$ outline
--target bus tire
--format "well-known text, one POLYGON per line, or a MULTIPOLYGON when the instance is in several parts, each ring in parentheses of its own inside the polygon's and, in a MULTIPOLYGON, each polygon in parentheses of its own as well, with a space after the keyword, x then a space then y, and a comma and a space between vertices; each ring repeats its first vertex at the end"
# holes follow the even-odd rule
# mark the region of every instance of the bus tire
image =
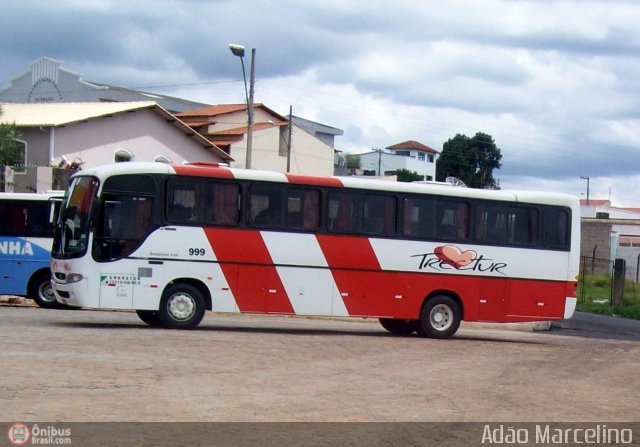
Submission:
POLYGON ((162 326, 162 322, 159 315, 159 312, 155 311, 147 310, 136 310, 137 315, 142 321, 150 326, 154 327, 158 327, 162 326))
POLYGON ((383 328, 393 334, 396 335, 406 336, 411 334, 416 331, 416 325, 414 320, 401 319, 385 318, 379 318, 379 321, 383 328))
POLYGON ((60 306, 56 300, 51 283, 51 279, 50 272, 46 271, 42 271, 32 278, 29 284, 28 297, 34 300, 39 307, 44 308, 59 308, 60 306))
POLYGON ((430 298, 424 303, 416 329, 419 336, 432 338, 443 339, 452 337, 458 329, 462 318, 462 311, 458 302, 449 296, 445 295, 437 295, 430 298))
POLYGON ((203 296, 197 288, 189 284, 181 283, 176 283, 166 288, 162 296, 159 312, 159 317, 161 322, 164 327, 172 329, 193 329, 198 325, 204 316, 205 310, 205 302, 203 296))

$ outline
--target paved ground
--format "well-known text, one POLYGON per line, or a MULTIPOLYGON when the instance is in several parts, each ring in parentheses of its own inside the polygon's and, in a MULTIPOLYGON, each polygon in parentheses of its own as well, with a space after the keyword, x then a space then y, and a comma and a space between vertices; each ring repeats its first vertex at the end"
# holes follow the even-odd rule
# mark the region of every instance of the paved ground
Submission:
POLYGON ((0 421, 460 421, 637 421, 640 413, 640 345, 630 329, 614 336, 608 329, 584 329, 585 319, 580 315, 571 328, 554 327, 551 331, 505 330, 503 326, 466 324, 451 341, 389 336, 375 321, 253 316, 224 316, 208 314, 199 329, 191 332, 148 328, 131 312, 55 310, 0 304, 0 421))

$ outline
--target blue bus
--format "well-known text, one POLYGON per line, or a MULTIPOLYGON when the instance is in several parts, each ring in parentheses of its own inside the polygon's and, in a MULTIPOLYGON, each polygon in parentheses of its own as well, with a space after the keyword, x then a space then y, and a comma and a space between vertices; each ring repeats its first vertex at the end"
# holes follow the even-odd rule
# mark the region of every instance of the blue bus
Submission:
POLYGON ((33 299, 42 308, 53 308, 60 307, 56 301, 50 282, 51 277, 49 268, 55 216, 64 192, 39 193, 0 193, 0 295, 15 295, 33 299))

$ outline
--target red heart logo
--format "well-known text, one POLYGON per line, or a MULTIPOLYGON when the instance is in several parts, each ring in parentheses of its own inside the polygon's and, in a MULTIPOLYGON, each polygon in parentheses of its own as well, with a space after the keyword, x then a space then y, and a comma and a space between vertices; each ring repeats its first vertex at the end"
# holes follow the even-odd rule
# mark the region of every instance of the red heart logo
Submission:
POLYGON ((451 245, 446 245, 444 246, 436 247, 434 251, 435 255, 443 262, 449 264, 458 269, 467 265, 476 259, 477 253, 473 250, 462 251, 457 246, 451 245))

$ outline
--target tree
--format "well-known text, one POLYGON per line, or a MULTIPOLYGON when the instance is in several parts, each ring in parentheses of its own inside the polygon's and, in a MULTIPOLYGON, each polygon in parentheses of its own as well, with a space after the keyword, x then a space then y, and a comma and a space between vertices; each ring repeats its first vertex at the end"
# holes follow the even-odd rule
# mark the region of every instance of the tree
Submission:
POLYGON ((501 165, 500 161, 502 157, 500 149, 496 146, 495 142, 491 136, 478 131, 472 139, 476 157, 476 170, 474 177, 473 187, 482 188, 497 188, 497 184, 493 174, 493 169, 500 169, 501 165))
POLYGON ((347 169, 359 169, 361 161, 360 160, 360 155, 348 154, 346 156, 347 169))
POLYGON ((436 171, 436 180, 443 181, 450 176, 459 178, 468 186, 474 188, 496 188, 497 184, 492 171, 501 167, 500 161, 502 157, 501 152, 490 135, 479 132, 472 138, 459 134, 444 143, 442 153, 438 160, 436 171))
POLYGON ((420 181, 424 180, 424 176, 419 174, 416 172, 401 168, 396 171, 397 181, 400 182, 407 182, 420 181))
MULTIPOLYGON (((1 122, 0 120, 0 191, 5 191, 5 185, 6 181, 5 176, 5 172, 6 166, 12 166, 23 159, 20 157, 22 157, 20 145, 15 141, 20 135, 18 130, 14 124, 1 122)), ((3 112, 0 106, 0 119, 1 119, 3 112)))

